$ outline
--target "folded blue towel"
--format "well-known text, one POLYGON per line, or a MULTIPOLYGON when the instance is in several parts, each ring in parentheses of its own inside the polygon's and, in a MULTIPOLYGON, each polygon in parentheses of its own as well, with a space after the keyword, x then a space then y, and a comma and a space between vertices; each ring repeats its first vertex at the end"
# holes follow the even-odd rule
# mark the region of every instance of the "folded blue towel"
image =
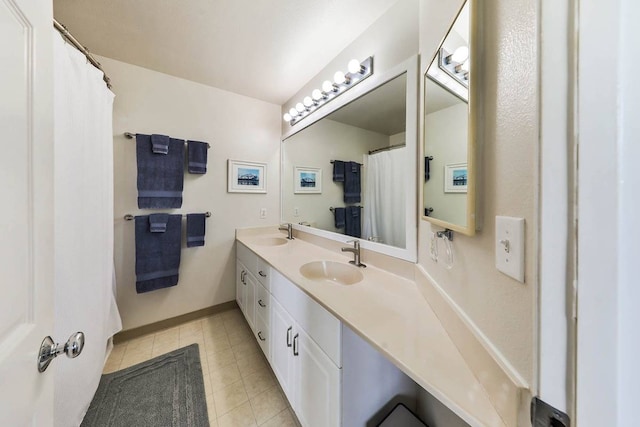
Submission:
POLYGON ((337 160, 334 160, 333 165, 333 181, 336 182, 344 182, 345 178, 345 162, 337 160))
POLYGON ((169 215, 165 232, 150 232, 150 216, 135 216, 135 225, 136 263, 135 269, 136 275, 136 293, 142 293, 173 286, 178 283, 181 252, 182 222, 182 215, 169 215))
POLYGON ((189 173, 194 174, 206 174, 207 170, 207 165, 208 145, 206 142, 192 141, 191 140, 187 142, 188 146, 188 169, 189 173))
POLYGON ((170 137, 165 135, 151 134, 152 149, 153 153, 158 154, 164 154, 164 155, 168 154, 170 139, 170 137))
POLYGON ((161 214, 150 214, 149 216, 150 232, 155 233, 162 233, 166 232, 167 224, 169 218, 169 214, 159 213, 161 214))
POLYGON ((184 141, 171 138, 169 142, 169 149, 166 155, 155 154, 152 149, 151 136, 142 134, 136 134, 137 179, 138 199, 138 207, 142 209, 157 209, 178 208, 182 207, 182 194, 184 178, 184 141))
POLYGON ((345 203, 360 203, 361 199, 361 164, 354 162, 345 162, 344 187, 344 197, 343 199, 345 203))
POLYGON ((196 247, 205 245, 206 214, 187 214, 187 247, 196 247))
POLYGON ((361 206, 346 206, 345 219, 346 226, 345 229, 345 234, 349 236, 360 238, 361 236, 361 206))
POLYGON ((345 208, 335 208, 333 209, 334 217, 334 224, 335 228, 340 229, 345 227, 345 208))

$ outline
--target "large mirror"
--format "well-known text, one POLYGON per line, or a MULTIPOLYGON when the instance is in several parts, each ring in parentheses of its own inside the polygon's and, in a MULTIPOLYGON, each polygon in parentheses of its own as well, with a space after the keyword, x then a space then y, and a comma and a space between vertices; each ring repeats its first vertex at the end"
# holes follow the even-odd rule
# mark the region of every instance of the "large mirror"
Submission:
POLYGON ((413 59, 414 69, 409 71, 406 64, 380 76, 374 76, 361 84, 369 83, 369 87, 335 105, 321 118, 285 138, 282 147, 282 220, 293 224, 299 229, 343 241, 355 238, 361 239, 362 247, 406 259, 415 261, 416 233, 415 221, 416 125, 415 117, 417 97, 415 67, 418 63, 413 59))
POLYGON ((425 102, 423 159, 423 218, 437 225, 472 236, 476 230, 475 213, 475 136, 472 131, 473 111, 472 105, 475 101, 471 88, 472 76, 471 58, 473 57, 471 39, 470 0, 464 4, 432 60, 424 78, 425 102))

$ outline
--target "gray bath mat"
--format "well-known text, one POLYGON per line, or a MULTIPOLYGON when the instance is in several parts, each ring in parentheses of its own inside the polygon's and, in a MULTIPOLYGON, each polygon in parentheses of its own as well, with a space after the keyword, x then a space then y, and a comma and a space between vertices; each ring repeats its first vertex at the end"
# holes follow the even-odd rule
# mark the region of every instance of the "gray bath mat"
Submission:
POLYGON ((81 426, 136 427, 209 427, 204 385, 199 355, 198 344, 193 344, 120 371, 102 376, 99 386, 81 426))

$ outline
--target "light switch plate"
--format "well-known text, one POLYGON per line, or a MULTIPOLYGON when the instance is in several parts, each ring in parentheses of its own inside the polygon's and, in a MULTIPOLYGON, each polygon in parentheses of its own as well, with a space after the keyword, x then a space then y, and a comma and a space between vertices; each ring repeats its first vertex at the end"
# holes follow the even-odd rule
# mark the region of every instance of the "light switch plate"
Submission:
POLYGON ((260 211, 260 219, 266 219, 267 213, 267 209, 265 208, 261 208, 260 211))
POLYGON ((524 283, 525 253, 524 255, 525 243, 525 222, 524 218, 517 218, 501 216, 496 216, 495 256, 496 258, 496 268, 503 273, 523 283, 524 283))

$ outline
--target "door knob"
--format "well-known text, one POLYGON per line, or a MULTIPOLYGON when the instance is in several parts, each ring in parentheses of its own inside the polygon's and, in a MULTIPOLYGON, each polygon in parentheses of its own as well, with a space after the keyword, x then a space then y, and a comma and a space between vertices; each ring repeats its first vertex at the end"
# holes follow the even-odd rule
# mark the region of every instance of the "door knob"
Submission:
POLYGON ((40 348, 38 360, 38 371, 42 373, 47 369, 52 360, 60 354, 65 353, 70 358, 74 358, 80 355, 83 349, 85 342, 85 336, 83 332, 76 332, 70 336, 65 344, 56 344, 50 336, 47 336, 43 341, 40 348))

